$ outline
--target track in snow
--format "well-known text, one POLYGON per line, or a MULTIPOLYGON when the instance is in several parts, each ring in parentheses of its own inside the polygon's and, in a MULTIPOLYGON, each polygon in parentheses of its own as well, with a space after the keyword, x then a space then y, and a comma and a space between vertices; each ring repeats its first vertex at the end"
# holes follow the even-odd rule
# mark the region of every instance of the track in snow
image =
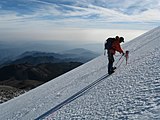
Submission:
POLYGON ((43 120, 44 119, 51 114, 58 110, 65 105, 71 102, 84 94, 89 90, 95 86, 99 83, 106 78, 110 76, 111 75, 106 74, 108 75, 104 75, 92 83, 81 90, 70 97, 56 106, 51 109, 34 120, 43 120))

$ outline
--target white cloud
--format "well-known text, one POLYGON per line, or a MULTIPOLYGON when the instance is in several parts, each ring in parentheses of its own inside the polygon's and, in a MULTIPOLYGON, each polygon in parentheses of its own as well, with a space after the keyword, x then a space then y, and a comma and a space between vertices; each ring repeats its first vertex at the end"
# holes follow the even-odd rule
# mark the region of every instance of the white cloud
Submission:
MULTIPOLYGON (((85 21, 91 21, 91 20, 101 22, 101 21, 106 23, 107 22, 148 22, 159 21, 160 19, 159 15, 158 15, 160 11, 159 7, 157 7, 153 9, 149 9, 146 11, 138 13, 133 15, 129 15, 122 12, 123 11, 118 11, 113 9, 105 8, 103 7, 90 4, 87 6, 89 7, 82 7, 67 5, 63 5, 59 6, 54 4, 38 0, 33 0, 31 1, 38 2, 39 2, 45 5, 33 13, 29 15, 25 15, 17 16, 17 14, 15 13, 10 14, 10 12, 4 16, 5 15, 0 15, 0 21, 15 20, 17 19, 17 21, 23 19, 23 21, 33 20, 34 22, 35 18, 37 20, 40 18, 47 19, 51 21, 63 21, 63 19, 65 19, 64 22, 65 25, 65 20, 68 21, 68 19, 76 20, 77 19, 82 20, 85 18, 84 22, 85 21), (61 6, 67 7, 74 10, 66 10, 65 12, 60 9, 61 6), (97 15, 97 18, 88 18, 88 20, 86 18, 93 15, 97 15), (49 16, 54 19, 51 19, 44 16, 49 16)), ((134 1, 130 1, 118 2, 116 3, 122 5, 120 4, 126 3, 121 7, 124 9, 126 9, 133 4, 140 2, 141 6, 150 2, 150 0, 142 2, 142 0, 136 0, 134 1)), ((83 0, 84 3, 91 3, 89 2, 93 3, 90 0, 86 1, 87 0, 83 0)), ((104 3, 106 1, 101 0, 100 2, 104 3)))
MULTIPOLYGON (((116 3, 117 9, 113 8, 105 8, 105 3, 107 4, 106 0, 102 0, 99 2, 104 3, 104 6, 93 4, 93 1, 89 0, 77 1, 76 5, 58 5, 38 0, 32 0, 33 2, 37 2, 45 5, 38 8, 39 9, 31 14, 27 14, 20 15, 16 12, 2 10, 0 16, 0 30, 1 34, 5 35, 5 39, 13 38, 18 39, 16 36, 20 39, 35 39, 40 40, 38 39, 59 40, 65 40, 63 39, 73 40, 77 39, 87 41, 93 40, 94 41, 100 40, 104 40, 105 37, 109 36, 113 36, 119 34, 126 37, 128 40, 133 38, 138 35, 156 26, 160 25, 160 17, 159 15, 160 11, 160 7, 154 4, 149 0, 144 1, 140 0, 131 1, 125 0, 124 2, 116 0, 108 1, 111 5, 110 7, 116 3), (140 2, 139 6, 149 6, 146 11, 134 12, 137 14, 126 14, 124 11, 128 9, 131 6, 138 2, 140 2), (69 8, 65 12, 61 7, 69 8), (50 17, 52 18, 47 18, 46 16, 50 17), (139 30, 143 28, 145 30, 139 30), (80 5, 84 4, 84 6, 80 5), (6 34, 10 34, 9 36, 6 34)), ((154 2, 159 2, 158 0, 154 2)))

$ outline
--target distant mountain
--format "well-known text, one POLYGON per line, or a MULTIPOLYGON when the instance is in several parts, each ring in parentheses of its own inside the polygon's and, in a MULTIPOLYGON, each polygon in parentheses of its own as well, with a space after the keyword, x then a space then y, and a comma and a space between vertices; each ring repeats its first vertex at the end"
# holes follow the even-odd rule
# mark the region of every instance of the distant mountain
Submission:
POLYGON ((10 41, 12 42, 6 41, 7 42, 3 41, 4 42, 0 41, 0 64, 4 63, 4 62, 13 60, 18 56, 22 54, 27 51, 34 51, 49 52, 53 52, 62 51, 70 48, 74 48, 70 45, 70 46, 66 44, 65 46, 63 43, 54 41, 10 41))
POLYGON ((51 57, 59 58, 59 59, 64 57, 64 56, 56 53, 52 53, 37 51, 27 51, 25 52, 16 58, 18 59, 29 56, 36 57, 42 57, 40 56, 44 57, 53 56, 51 57))
POLYGON ((21 89, 28 89, 36 87, 36 86, 41 84, 54 78, 59 76, 59 75, 63 74, 68 71, 72 69, 81 65, 82 65, 82 63, 76 62, 69 62, 67 63, 51 63, 35 65, 27 64, 16 64, 3 67, 0 70, 0 85, 5 85, 10 86, 21 89))
POLYGON ((61 52, 61 54, 64 54, 71 58, 79 58, 77 57, 82 58, 80 57, 85 58, 91 58, 92 59, 100 55, 100 54, 94 52, 86 49, 80 48, 75 48, 77 49, 73 49, 61 52))
POLYGON ((60 53, 67 54, 74 54, 76 55, 87 54, 85 53, 89 54, 93 54, 97 55, 99 54, 92 51, 82 48, 74 48, 76 49, 67 50, 60 53))
POLYGON ((18 59, 8 64, 19 64, 28 63, 34 65, 40 64, 43 63, 55 63, 62 62, 62 60, 54 57, 52 56, 25 56, 25 57, 18 59))
POLYGON ((7 64, 19 64, 28 63, 34 65, 40 64, 43 63, 54 63, 63 62, 64 56, 59 54, 53 53, 49 53, 37 51, 29 51, 25 52, 19 56, 13 61, 8 62, 7 64))
POLYGON ((87 45, 80 43, 76 43, 72 41, 65 43, 67 42, 61 41, 26 41, 16 41, 12 40, 14 41, 0 41, 0 64, 1 64, 7 61, 12 61, 18 58, 16 57, 22 54, 27 51, 37 51, 44 52, 49 53, 47 52, 54 53, 59 53, 63 51, 65 51, 71 49, 80 48, 84 48, 89 50, 96 51, 98 53, 102 53, 100 52, 102 48, 100 44, 87 44, 87 45))
POLYGON ((10 60, 9 62, 9 60, 4 63, 0 65, 2 67, 8 65, 15 64, 19 64, 28 63, 34 65, 40 64, 43 63, 52 63, 69 62, 80 62, 84 63, 87 62, 96 57, 100 55, 96 53, 82 48, 76 48, 78 49, 73 49, 69 50, 59 53, 51 53, 36 51, 29 51, 25 52, 22 54, 14 58, 14 60, 10 60))

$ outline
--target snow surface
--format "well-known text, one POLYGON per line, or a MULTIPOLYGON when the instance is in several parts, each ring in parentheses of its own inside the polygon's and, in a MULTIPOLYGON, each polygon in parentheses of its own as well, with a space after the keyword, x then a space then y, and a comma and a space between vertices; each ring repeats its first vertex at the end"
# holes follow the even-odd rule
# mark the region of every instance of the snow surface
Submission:
MULTIPOLYGON (((82 96, 78 98, 64 106, 60 109, 46 117, 45 120, 70 120, 68 119, 76 120, 80 120, 84 119, 89 120, 127 120, 159 120, 160 118, 160 27, 158 27, 142 35, 127 43, 123 45, 124 50, 129 50, 130 54, 129 58, 128 65, 122 64, 113 75, 105 79, 97 85, 88 91, 82 96)), ((49 82, 26 93, 7 102, 0 105, 0 120, 32 120, 38 117, 54 107, 92 83, 107 73, 107 56, 102 55, 91 61, 61 76, 56 78, 49 82)), ((117 55, 116 58, 120 58, 117 55)))

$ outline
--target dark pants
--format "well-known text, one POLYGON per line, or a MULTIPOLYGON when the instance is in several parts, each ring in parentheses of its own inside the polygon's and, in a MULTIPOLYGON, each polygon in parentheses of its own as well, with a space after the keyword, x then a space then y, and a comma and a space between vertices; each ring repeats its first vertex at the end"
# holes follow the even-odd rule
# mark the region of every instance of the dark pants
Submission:
POLYGON ((109 74, 113 72, 113 68, 114 58, 112 53, 108 51, 108 62, 109 60, 108 67, 108 72, 109 74))

